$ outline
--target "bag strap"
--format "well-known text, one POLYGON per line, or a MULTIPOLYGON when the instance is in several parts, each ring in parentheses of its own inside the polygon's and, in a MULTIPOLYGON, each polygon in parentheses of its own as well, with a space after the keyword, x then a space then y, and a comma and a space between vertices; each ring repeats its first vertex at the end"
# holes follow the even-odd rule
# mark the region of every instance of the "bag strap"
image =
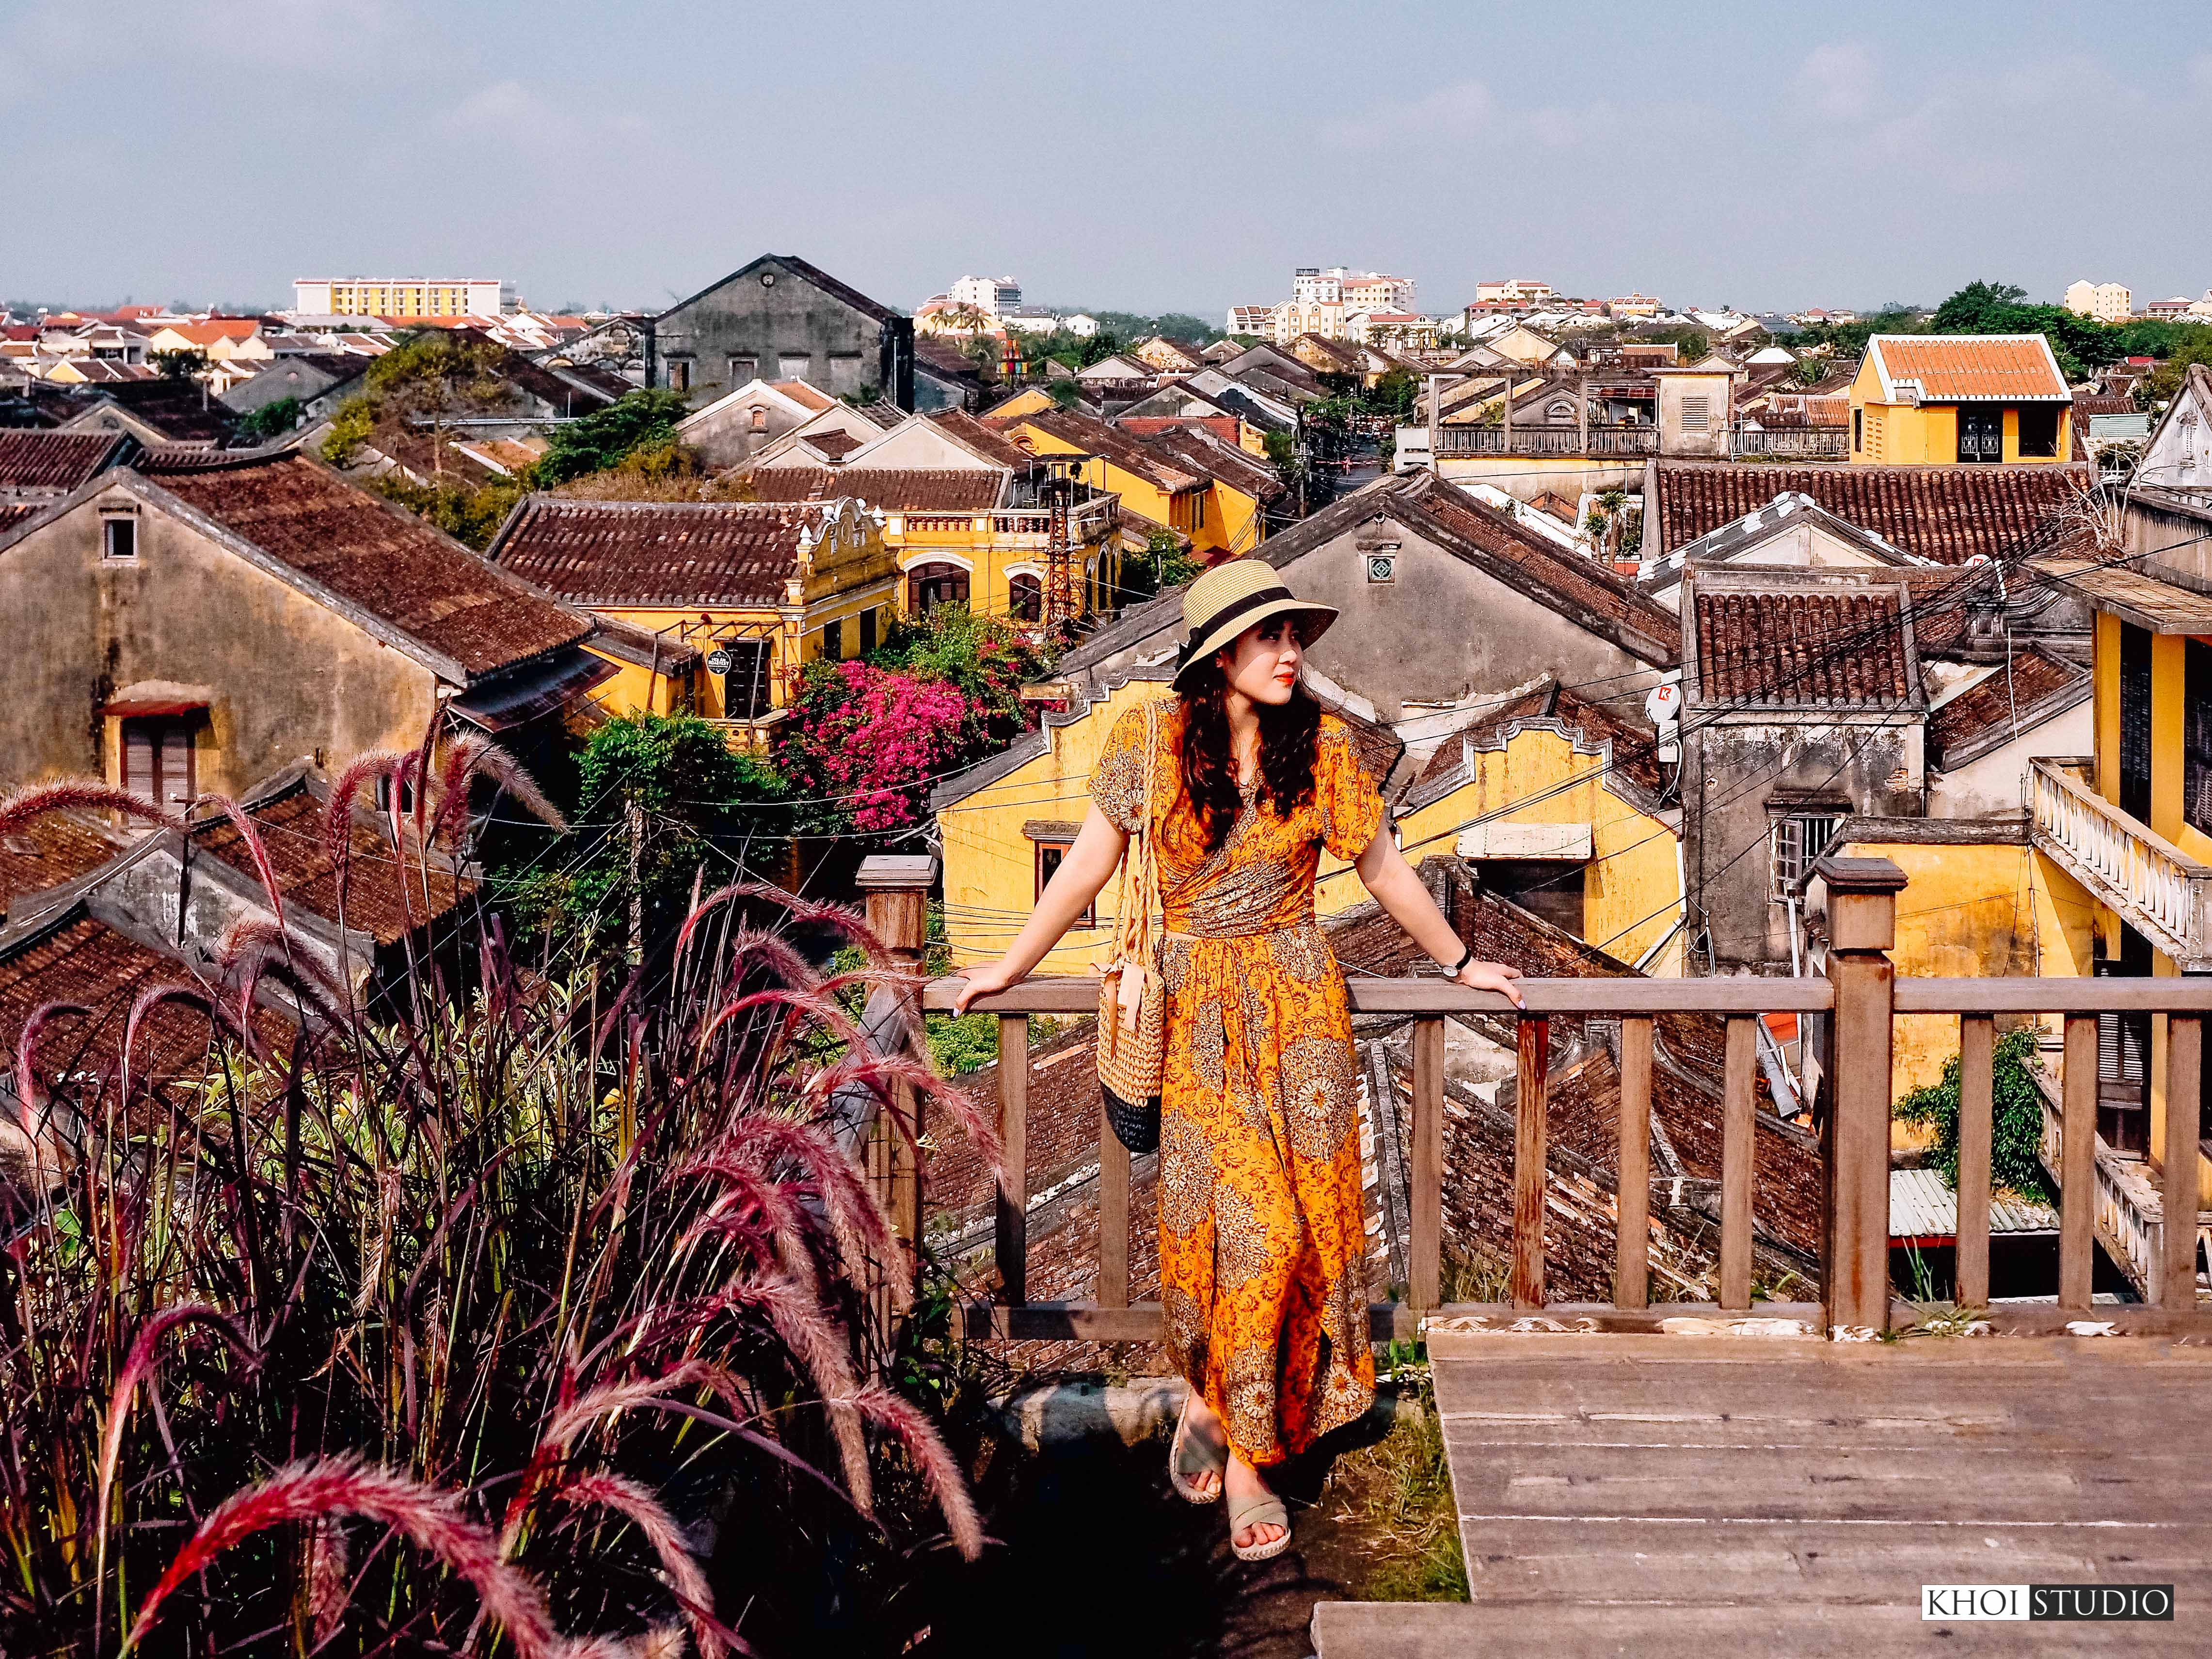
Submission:
POLYGON ((1115 959, 1145 963, 1150 958, 1152 912, 1158 902, 1158 879, 1154 850, 1153 812, 1161 700, 1155 699, 1146 705, 1146 744, 1139 823, 1123 857, 1117 911, 1115 959))

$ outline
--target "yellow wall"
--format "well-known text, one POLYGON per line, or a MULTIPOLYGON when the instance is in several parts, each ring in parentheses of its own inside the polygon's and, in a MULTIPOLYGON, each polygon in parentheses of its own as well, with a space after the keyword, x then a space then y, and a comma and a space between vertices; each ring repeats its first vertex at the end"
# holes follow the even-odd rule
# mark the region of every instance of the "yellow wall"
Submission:
MULTIPOLYGON (((1204 524, 1193 525, 1189 507, 1171 503, 1171 497, 1150 479, 1097 456, 1084 463, 1079 475, 1095 488, 1118 491, 1123 503, 1133 512, 1189 535, 1194 551, 1203 562, 1219 556, 1241 555, 1254 550, 1260 539, 1259 501, 1224 482, 1215 480, 1205 493, 1204 524)), ((1025 421, 1017 421, 1008 428, 1038 455, 1066 455, 1083 453, 1079 447, 1025 421)), ((1189 497, 1172 498, 1176 504, 1189 497)))
MULTIPOLYGON (((1677 836, 1665 821, 1649 816, 1599 781, 1604 763, 1598 755, 1576 752, 1569 738, 1554 732, 1524 728, 1501 750, 1476 752, 1476 776, 1449 794, 1399 819, 1400 839, 1409 861, 1452 850, 1460 827, 1516 801, 1526 803, 1504 811, 1499 822, 1589 823, 1593 856, 1585 873, 1583 936, 1620 960, 1634 963, 1674 924, 1682 892, 1677 836)), ((1646 970, 1664 977, 1680 974, 1682 942, 1679 933, 1646 970)))
MULTIPOLYGON (((877 609, 879 640, 900 613, 903 585, 898 575, 896 555, 869 514, 852 514, 838 526, 836 535, 804 558, 799 575, 799 604, 777 606, 599 607, 600 612, 704 653, 722 639, 766 638, 771 641, 769 691, 773 708, 787 706, 797 667, 823 655, 823 629, 833 620, 843 622, 842 657, 859 655, 859 616, 868 609, 877 609)), ((665 714, 687 708, 708 719, 727 719, 722 677, 701 672, 695 684, 610 657, 620 672, 591 693, 594 700, 617 714, 641 711, 665 714)))
MULTIPOLYGON (((1877 465, 1947 465, 1958 463, 1958 407, 1948 404, 1905 404, 1883 403, 1881 380, 1870 356, 1863 362, 1849 394, 1856 428, 1864 441, 1850 452, 1851 462, 1877 465)), ((2049 457, 2022 457, 2019 447, 2019 412, 2016 406, 2003 409, 2002 462, 2033 465, 2063 463, 2071 455, 2070 408, 2061 411, 2056 453, 2049 457)))
POLYGON ((1042 386, 1031 386, 1014 393, 987 411, 991 419, 999 419, 1046 411, 1055 407, 1049 392, 1042 386))
MULTIPOLYGON (((1123 710, 1169 694, 1160 683, 1135 680, 1092 706, 1085 717, 1066 726, 1044 726, 1049 750, 938 815, 942 846, 946 930, 955 969, 1001 956, 1030 913, 1036 894, 1035 842, 1024 834, 1024 823, 1038 820, 1079 823, 1088 809, 1088 781, 1105 738, 1123 710)), ((1070 931, 1041 965, 1040 973, 1066 975, 1091 972, 1108 944, 1119 878, 1100 894, 1097 909, 1099 929, 1070 931)))
MULTIPOLYGON (((902 574, 897 603, 902 614, 908 612, 910 591, 902 575, 919 565, 943 560, 966 567, 969 579, 969 609, 980 615, 1006 617, 1012 610, 1012 576, 1025 571, 1036 576, 1041 585, 1048 583, 1049 569, 1046 537, 1035 534, 994 533, 992 514, 932 514, 909 511, 892 516, 887 541, 895 552, 902 574)), ((1101 592, 1120 586, 1121 553, 1118 532, 1111 521, 1105 524, 1103 541, 1079 543, 1071 549, 1079 605, 1085 611, 1102 608, 1101 592)))
MULTIPOLYGON (((2015 844, 1930 844, 1920 842, 1855 842, 1847 848, 1850 856, 1888 858, 1905 872, 1908 884, 1899 896, 1893 963, 1899 977, 2063 976, 2088 973, 2095 902, 2069 876, 2030 847, 2015 844)), ((1945 1061, 1959 1050, 1959 1027, 1956 1015, 1899 1015, 1894 1022, 1893 1089, 1897 1096, 1940 1079, 1945 1061)), ((1893 1122, 1893 1144, 1900 1147, 1926 1145, 1926 1132, 1893 1122)))

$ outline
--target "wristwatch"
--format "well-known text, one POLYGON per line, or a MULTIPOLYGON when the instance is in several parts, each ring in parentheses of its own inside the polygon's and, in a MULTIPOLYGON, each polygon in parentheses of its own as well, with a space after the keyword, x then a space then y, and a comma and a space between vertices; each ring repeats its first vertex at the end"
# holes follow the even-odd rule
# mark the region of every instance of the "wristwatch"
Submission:
POLYGON ((1455 979, 1475 959, 1474 947, 1468 945, 1461 959, 1445 970, 1447 976, 1455 979))

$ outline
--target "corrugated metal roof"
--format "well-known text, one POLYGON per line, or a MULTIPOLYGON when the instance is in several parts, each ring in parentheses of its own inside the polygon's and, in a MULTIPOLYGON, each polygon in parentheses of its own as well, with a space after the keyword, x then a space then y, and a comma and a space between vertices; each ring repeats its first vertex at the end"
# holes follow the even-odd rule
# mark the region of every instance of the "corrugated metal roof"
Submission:
MULTIPOLYGON (((1937 1169, 1894 1169, 1890 1175, 1889 1236, 1893 1238, 1955 1237, 1958 1223, 1957 1196, 1937 1169)), ((1991 1193, 1990 1223, 1990 1234, 2057 1233, 2060 1223, 2056 1208, 2000 1190, 1991 1193)))

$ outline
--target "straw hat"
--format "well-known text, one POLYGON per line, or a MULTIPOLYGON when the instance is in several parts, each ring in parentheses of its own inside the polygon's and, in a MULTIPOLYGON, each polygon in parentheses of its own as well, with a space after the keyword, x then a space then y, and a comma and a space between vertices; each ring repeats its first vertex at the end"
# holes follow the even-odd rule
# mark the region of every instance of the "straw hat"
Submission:
POLYGON ((1308 619, 1300 630, 1302 643, 1311 644, 1339 615, 1337 608, 1299 600, 1284 585, 1277 569, 1261 558, 1238 558, 1212 567, 1194 580, 1183 596, 1182 612, 1188 632, 1177 659, 1174 687, 1181 691, 1189 673, 1245 630, 1272 617, 1296 613, 1308 619))

